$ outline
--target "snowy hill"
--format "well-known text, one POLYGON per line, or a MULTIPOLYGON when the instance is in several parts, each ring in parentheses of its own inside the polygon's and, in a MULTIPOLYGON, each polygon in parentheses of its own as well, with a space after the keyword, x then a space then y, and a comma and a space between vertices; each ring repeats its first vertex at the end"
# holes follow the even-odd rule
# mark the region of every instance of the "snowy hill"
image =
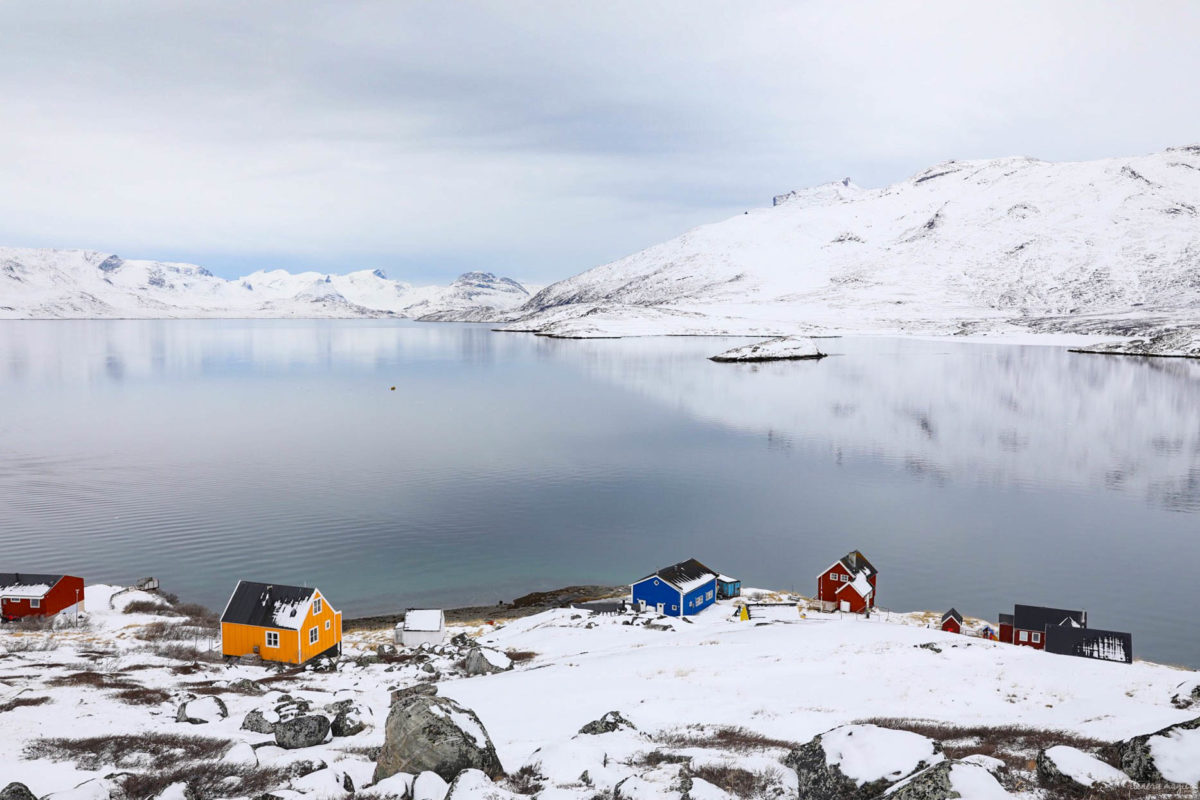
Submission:
POLYGON ((827 332, 979 333, 1021 331, 1122 335, 1160 331, 1164 325, 1200 324, 1200 145, 1138 157, 1063 164, 1018 158, 942 163, 887 188, 864 190, 845 180, 775 197, 773 206, 689 231, 680 237, 546 287, 515 313, 508 328, 571 337, 682 333, 768 335, 827 332))
POLYGON ((448 286, 417 287, 388 278, 381 270, 365 270, 342 275, 307 272, 295 274, 283 270, 259 271, 235 280, 221 279, 202 267, 188 264, 123 259, 113 254, 80 250, 0 248, 0 318, 185 318, 208 317, 416 317, 436 313, 447 319, 488 319, 529 299, 529 292, 514 280, 479 272, 466 273, 448 286))

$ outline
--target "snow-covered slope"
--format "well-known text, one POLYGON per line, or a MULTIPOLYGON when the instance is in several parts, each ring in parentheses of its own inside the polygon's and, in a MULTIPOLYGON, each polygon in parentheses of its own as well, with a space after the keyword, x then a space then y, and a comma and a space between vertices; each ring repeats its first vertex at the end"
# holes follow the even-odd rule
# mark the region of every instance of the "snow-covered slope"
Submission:
POLYGON ((0 318, 111 318, 270 317, 417 317, 437 312, 447 318, 486 320, 529 299, 529 292, 514 280, 480 272, 468 272, 448 286, 417 287, 388 278, 381 270, 365 270, 342 275, 307 272, 295 274, 283 270, 259 271, 235 280, 220 279, 202 267, 188 264, 123 259, 113 254, 80 250, 0 248, 0 318))
POLYGON ((782 334, 864 331, 945 333, 1023 330, 1119 335, 1200 321, 1200 145, 1138 157, 1063 164, 1020 158, 942 163, 887 188, 866 190, 844 181, 775 197, 775 205, 693 230, 673 240, 548 286, 517 311, 507 329, 574 337, 676 333, 782 334))

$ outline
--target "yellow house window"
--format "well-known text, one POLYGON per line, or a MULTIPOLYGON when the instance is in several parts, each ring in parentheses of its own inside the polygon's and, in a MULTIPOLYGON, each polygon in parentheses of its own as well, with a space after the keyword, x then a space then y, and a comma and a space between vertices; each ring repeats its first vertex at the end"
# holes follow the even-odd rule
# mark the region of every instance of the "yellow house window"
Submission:
POLYGON ((319 636, 319 629, 315 626, 310 629, 309 634, 309 640, 310 644, 316 644, 318 640, 319 636))
POLYGON ((265 635, 265 646, 268 648, 279 648, 279 633, 276 631, 267 631, 265 635))
POLYGON ((321 598, 317 598, 313 600, 312 607, 312 612, 315 616, 321 613, 323 604, 321 598))
POLYGON ((331 621, 326 619, 325 624, 325 630, 328 630, 327 631, 331 629, 331 621))

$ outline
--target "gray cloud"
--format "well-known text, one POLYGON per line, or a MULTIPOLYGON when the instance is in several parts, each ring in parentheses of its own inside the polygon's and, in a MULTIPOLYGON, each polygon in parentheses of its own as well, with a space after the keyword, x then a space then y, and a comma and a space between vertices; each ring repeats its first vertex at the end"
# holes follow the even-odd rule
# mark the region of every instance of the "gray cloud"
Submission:
POLYGON ((418 279, 439 279, 473 265, 542 281, 566 275, 736 212, 789 189, 846 176, 879 186, 943 159, 1025 154, 1058 160, 1145 152, 1198 139, 1200 112, 1190 80, 1200 72, 1200 7, 1190 3, 789 3, 314 2, 41 2, 0 4, 0 153, 0 242, 37 246, 88 246, 139 256, 196 259, 224 274, 271 265, 339 270, 378 265, 418 279))

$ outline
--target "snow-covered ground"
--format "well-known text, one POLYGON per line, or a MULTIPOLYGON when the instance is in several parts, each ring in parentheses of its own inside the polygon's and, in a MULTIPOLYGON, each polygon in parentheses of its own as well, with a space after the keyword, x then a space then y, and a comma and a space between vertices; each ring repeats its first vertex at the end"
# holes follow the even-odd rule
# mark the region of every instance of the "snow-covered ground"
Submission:
MULTIPOLYGON (((391 644, 392 630, 350 632, 337 671, 282 674, 260 666, 226 664, 163 649, 164 640, 203 651, 217 643, 163 634, 178 618, 122 612, 133 601, 156 602, 155 595, 129 591, 108 602, 116 587, 88 586, 84 627, 43 630, 0 629, 0 760, 5 780, 26 783, 38 797, 58 792, 56 800, 108 797, 103 777, 117 770, 148 770, 155 757, 136 754, 158 736, 208 737, 217 743, 207 769, 244 770, 228 780, 222 796, 236 797, 250 770, 271 770, 272 793, 284 798, 346 798, 346 780, 365 796, 397 796, 413 778, 399 776, 371 789, 375 749, 382 745, 390 690, 433 680, 439 691, 477 713, 509 774, 537 780, 539 798, 590 798, 622 786, 621 797, 682 797, 676 785, 682 766, 692 773, 693 797, 735 797, 712 782, 736 773, 758 780, 765 794, 795 792, 799 773, 784 763, 795 749, 821 734, 826 759, 859 784, 886 777, 890 782, 949 758, 925 736, 861 723, 882 717, 971 726, 1015 725, 1061 731, 1062 744, 1079 744, 1079 736, 1108 741, 1152 732, 1197 715, 1171 703, 1200 682, 1196 672, 1142 662, 1124 665, 1058 656, 932 629, 936 614, 875 614, 871 619, 816 613, 781 596, 747 590, 754 600, 780 603, 753 607, 750 621, 735 620, 734 603, 722 601, 687 621, 648 614, 596 615, 573 609, 552 610, 501 625, 450 629, 515 657, 510 671, 467 678, 449 649, 429 648, 389 660, 373 657, 377 646, 391 644), (297 750, 279 749, 270 736, 241 727, 251 711, 305 702, 317 711, 342 701, 354 706, 367 726, 363 731, 297 750), (634 725, 598 735, 579 734, 580 728, 613 710, 634 725), (127 735, 121 756, 106 757, 103 742, 127 735), (91 755, 63 754, 84 737, 94 737, 91 755), (177 721, 183 701, 187 716, 203 722, 177 721)), ((947 775, 966 798, 1011 796, 1042 797, 1041 790, 1019 791, 994 757, 966 756, 970 741, 958 743, 947 775)), ((1150 741, 1165 768, 1184 775, 1200 752, 1200 743, 1182 734, 1150 741)), ((478 775, 465 778, 454 797, 529 797, 534 791, 512 779, 504 789, 478 775)), ((1063 768, 1097 780, 1114 776, 1079 753, 1062 751, 1063 768)), ((441 799, 446 784, 425 776, 427 796, 441 799)))
POLYGON ((282 270, 259 271, 234 280, 223 279, 196 265, 124 259, 112 254, 80 250, 29 249, 0 247, 0 319, 57 318, 170 318, 277 317, 332 318, 396 316, 408 318, 487 320, 528 300, 531 292, 515 281, 483 272, 466 272, 448 286, 417 286, 390 279, 380 270, 364 270, 342 275, 308 272, 295 274, 282 270))
POLYGON ((591 337, 678 334, 780 335, 826 333, 993 334, 1076 333, 1100 339, 1160 332, 1166 327, 1200 328, 1200 291, 1196 255, 1200 250, 1200 145, 1145 156, 1055 164, 1026 157, 944 162, 893 186, 862 190, 848 180, 778 196, 775 205, 692 230, 677 238, 546 287, 516 312, 507 328, 565 337, 591 337))

